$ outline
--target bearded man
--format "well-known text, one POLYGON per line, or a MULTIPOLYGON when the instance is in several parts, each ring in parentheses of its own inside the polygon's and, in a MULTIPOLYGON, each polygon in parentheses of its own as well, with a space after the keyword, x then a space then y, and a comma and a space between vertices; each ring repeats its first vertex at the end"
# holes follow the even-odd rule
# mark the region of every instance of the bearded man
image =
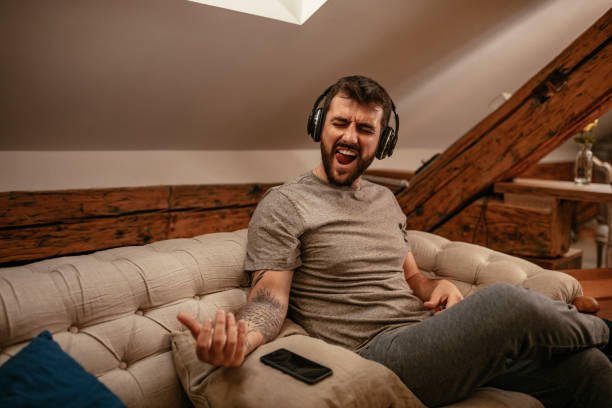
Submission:
POLYGON ((321 163, 313 170, 268 191, 257 207, 249 226, 245 269, 251 272, 252 288, 247 303, 237 315, 217 310, 214 325, 210 318, 201 324, 188 315, 180 313, 179 318, 191 331, 196 340, 196 352, 200 359, 213 365, 238 367, 254 349, 276 337, 287 314, 312 335, 333 344, 340 345, 387 366, 428 406, 444 405, 468 396, 477 386, 488 385, 531 394, 548 406, 609 407, 612 400, 612 365, 600 348, 609 353, 609 323, 597 317, 581 314, 573 307, 510 285, 494 285, 464 299, 458 289, 448 280, 429 278, 420 273, 406 239, 406 218, 393 195, 388 189, 362 179, 362 174, 377 156, 379 160, 393 153, 399 122, 392 99, 377 82, 362 76, 340 78, 318 98, 308 119, 308 133, 321 144, 321 163), (395 129, 388 126, 393 113, 395 129))

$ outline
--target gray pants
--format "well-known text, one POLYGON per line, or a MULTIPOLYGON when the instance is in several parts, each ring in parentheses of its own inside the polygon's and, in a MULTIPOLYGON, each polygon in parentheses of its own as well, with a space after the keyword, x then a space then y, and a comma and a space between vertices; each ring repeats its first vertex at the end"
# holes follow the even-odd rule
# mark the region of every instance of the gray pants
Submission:
POLYGON ((509 390, 525 392, 539 399, 546 407, 612 407, 612 365, 608 359, 597 347, 603 347, 609 340, 609 331, 602 319, 580 313, 572 306, 530 291, 505 284, 497 284, 476 293, 441 313, 421 323, 379 334, 361 353, 363 357, 376 361, 388 367, 428 406, 441 406, 466 397, 477 387, 487 385, 509 390))

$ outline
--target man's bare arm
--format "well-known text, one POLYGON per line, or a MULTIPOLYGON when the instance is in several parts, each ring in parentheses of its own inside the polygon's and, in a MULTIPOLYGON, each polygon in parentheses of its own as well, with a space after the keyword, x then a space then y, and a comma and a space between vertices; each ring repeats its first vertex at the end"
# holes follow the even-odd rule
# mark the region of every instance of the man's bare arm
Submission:
POLYGON ((254 272, 252 287, 247 303, 237 314, 237 319, 245 321, 247 325, 246 348, 247 354, 259 346, 275 338, 279 333, 287 313, 290 287, 294 271, 283 271, 263 270, 254 272))
POLYGON ((406 257, 403 266, 405 279, 416 295, 423 301, 425 306, 438 312, 444 309, 452 306, 463 299, 462 295, 455 285, 449 281, 444 279, 431 279, 422 274, 419 270, 415 260, 411 252, 409 252, 406 257))

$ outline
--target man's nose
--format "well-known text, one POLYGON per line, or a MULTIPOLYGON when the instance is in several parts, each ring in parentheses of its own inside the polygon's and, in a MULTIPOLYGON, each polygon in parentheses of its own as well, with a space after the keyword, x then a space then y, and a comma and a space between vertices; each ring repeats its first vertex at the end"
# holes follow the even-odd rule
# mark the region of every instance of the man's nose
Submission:
POLYGON ((348 144, 357 144, 358 142, 357 131, 356 126, 353 122, 346 127, 341 139, 344 142, 348 144))

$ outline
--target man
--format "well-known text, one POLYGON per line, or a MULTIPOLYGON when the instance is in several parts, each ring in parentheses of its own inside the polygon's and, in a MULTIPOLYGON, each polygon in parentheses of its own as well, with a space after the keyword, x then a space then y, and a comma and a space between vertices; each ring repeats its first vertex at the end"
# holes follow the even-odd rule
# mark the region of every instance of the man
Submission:
POLYGON ((360 178, 375 157, 382 158, 392 153, 396 135, 388 125, 391 113, 395 114, 396 131, 398 120, 392 101, 382 87, 369 78, 354 76, 342 78, 319 97, 309 119, 308 131, 316 142, 320 137, 322 162, 312 171, 269 191, 259 204, 250 223, 245 269, 252 272, 252 288, 247 303, 236 316, 218 310, 214 326, 210 318, 200 325, 192 316, 180 313, 179 318, 191 331, 196 340, 196 351, 200 359, 213 365, 239 367, 251 351, 276 337, 289 310, 291 317, 311 334, 332 343, 344 346, 391 368, 427 406, 443 405, 465 397, 477 387, 486 384, 532 394, 549 406, 567 406, 570 402, 590 407, 605 407, 612 401, 612 364, 599 349, 608 343, 609 329, 601 318, 579 314, 574 308, 509 285, 495 285, 464 299, 456 287, 447 280, 431 280, 420 273, 405 238, 406 220, 392 192, 360 178), (322 98, 324 107, 316 108, 322 98))

